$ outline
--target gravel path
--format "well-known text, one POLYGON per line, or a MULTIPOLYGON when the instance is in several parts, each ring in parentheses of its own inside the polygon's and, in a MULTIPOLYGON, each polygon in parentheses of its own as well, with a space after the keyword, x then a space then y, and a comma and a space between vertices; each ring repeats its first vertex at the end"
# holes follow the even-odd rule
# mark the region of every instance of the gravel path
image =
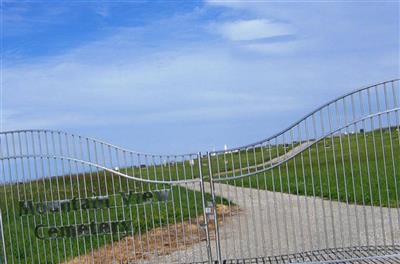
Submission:
POLYGON ((242 168, 237 168, 232 171, 233 170, 222 171, 216 174, 216 177, 220 177, 224 176, 233 172, 237 173, 238 172, 240 173, 244 171, 251 170, 261 170, 265 169, 265 167, 277 164, 278 163, 282 162, 287 159, 296 155, 304 150, 310 146, 315 142, 313 141, 308 141, 297 146, 292 149, 284 154, 267 161, 263 163, 258 163, 258 164, 242 168))
MULTIPOLYGON (((239 187, 223 184, 215 184, 215 193, 230 200, 241 208, 240 212, 232 216, 227 215, 223 216, 223 223, 220 228, 222 255, 223 259, 238 259, 262 256, 281 255, 319 249, 375 244, 379 245, 400 243, 400 214, 399 209, 393 209, 355 205, 346 205, 345 203, 329 201, 316 198, 239 187)), ((166 257, 161 257, 162 261, 167 263, 178 262, 192 262, 206 260, 206 243, 202 242, 192 246, 185 251, 177 251, 166 257)), ((215 252, 215 241, 212 241, 212 252, 215 252)), ((210 192, 210 185, 206 184, 206 192, 210 192)))
MULTIPOLYGON (((220 227, 220 236, 222 255, 222 259, 238 259, 292 254, 307 251, 331 248, 339 248, 366 245, 400 245, 400 210, 350 204, 325 200, 318 197, 309 197, 240 187, 219 183, 214 185, 216 195, 228 199, 241 208, 228 215, 222 215, 222 223, 220 227)), ((185 251, 178 251, 161 258, 162 262, 171 263, 198 262, 207 260, 206 241, 193 245, 185 251)), ((310 141, 297 146, 283 155, 269 161, 261 166, 278 163, 302 151, 314 142, 310 141)), ((216 256, 216 244, 214 239, 211 243, 214 259, 216 256)), ((210 185, 206 182, 204 190, 210 194, 210 185)), ((199 188, 189 185, 183 186, 200 192, 199 188)), ((341 256, 348 259, 349 254, 341 256)), ((155 261, 155 258, 151 258, 150 262, 155 261)))

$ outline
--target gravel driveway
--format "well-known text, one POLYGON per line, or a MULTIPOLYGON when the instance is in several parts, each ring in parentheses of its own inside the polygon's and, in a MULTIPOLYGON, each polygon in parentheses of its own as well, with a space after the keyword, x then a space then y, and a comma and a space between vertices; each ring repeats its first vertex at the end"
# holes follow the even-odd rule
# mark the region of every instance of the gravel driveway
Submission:
MULTIPOLYGON (((227 215, 223 217, 220 229, 222 255, 222 259, 238 259, 288 254, 320 249, 366 245, 400 245, 400 213, 398 208, 393 209, 356 205, 346 205, 346 203, 323 200, 319 198, 301 196, 247 188, 237 187, 225 184, 215 184, 215 194, 227 198, 240 207, 240 211, 231 216, 227 215)), ((190 262, 205 261, 207 258, 205 241, 191 246, 187 251, 178 251, 171 254, 157 259, 167 263, 176 262, 190 262)), ((215 258, 215 241, 212 241, 212 251, 215 258)), ((206 192, 210 192, 210 185, 206 184, 206 192)))

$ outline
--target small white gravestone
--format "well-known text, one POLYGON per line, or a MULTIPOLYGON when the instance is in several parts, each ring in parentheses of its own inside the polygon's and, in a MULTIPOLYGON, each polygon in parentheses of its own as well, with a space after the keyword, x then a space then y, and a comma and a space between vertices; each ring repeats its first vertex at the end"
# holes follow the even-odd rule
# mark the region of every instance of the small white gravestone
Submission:
POLYGON ((216 156, 216 152, 215 154, 216 150, 216 149, 214 145, 213 145, 212 149, 211 156, 216 156))

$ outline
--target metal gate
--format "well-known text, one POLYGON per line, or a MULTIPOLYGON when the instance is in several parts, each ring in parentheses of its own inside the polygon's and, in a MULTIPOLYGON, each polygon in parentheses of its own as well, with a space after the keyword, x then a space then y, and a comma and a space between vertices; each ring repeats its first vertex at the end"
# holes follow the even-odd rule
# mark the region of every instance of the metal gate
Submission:
POLYGON ((400 262, 400 149, 399 80, 392 80, 350 92, 322 106, 281 132, 265 140, 243 147, 221 151, 180 155, 158 155, 134 152, 100 141, 60 131, 40 130, 20 130, 0 133, 0 263, 287 263, 400 262))

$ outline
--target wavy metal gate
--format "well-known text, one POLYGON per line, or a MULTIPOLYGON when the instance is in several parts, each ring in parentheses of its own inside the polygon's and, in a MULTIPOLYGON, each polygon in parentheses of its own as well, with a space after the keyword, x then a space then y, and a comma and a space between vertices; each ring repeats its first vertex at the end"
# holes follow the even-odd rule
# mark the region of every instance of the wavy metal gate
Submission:
POLYGON ((254 144, 224 151, 179 155, 158 155, 134 152, 96 140, 59 131, 39 130, 8 131, 0 133, 0 229, 1 263, 239 263, 287 263, 400 262, 400 149, 399 80, 392 80, 357 90, 327 103, 278 134, 254 144))

